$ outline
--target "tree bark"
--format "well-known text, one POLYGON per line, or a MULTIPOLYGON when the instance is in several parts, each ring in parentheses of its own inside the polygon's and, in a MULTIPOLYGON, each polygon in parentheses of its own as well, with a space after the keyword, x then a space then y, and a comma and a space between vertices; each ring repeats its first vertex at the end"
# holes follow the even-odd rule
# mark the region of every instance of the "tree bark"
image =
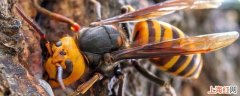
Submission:
POLYGON ((25 53, 28 51, 28 50, 26 42, 23 38, 23 35, 22 24, 19 18, 16 17, 16 15, 13 10, 14 8, 14 4, 17 2, 14 0, 1 0, 0 3, 0 24, 0 55, 0 95, 3 96, 7 96, 12 95, 10 96, 23 95, 35 95, 37 96, 46 95, 46 93, 42 87, 40 86, 38 81, 29 71, 28 63, 26 58, 31 55, 25 53))

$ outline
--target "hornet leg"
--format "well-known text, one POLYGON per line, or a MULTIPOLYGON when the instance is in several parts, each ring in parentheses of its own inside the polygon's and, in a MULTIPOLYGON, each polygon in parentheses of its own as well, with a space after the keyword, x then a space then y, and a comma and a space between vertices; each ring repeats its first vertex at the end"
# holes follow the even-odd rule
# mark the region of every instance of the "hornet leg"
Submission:
POLYGON ((91 77, 90 80, 89 80, 81 85, 79 86, 78 87, 76 91, 72 94, 69 96, 75 96, 80 94, 84 94, 89 88, 93 86, 94 83, 102 79, 103 77, 103 75, 99 73, 95 73, 94 76, 91 77))
POLYGON ((159 78, 152 74, 148 71, 139 65, 137 61, 132 61, 132 63, 138 72, 140 72, 143 76, 157 84, 161 86, 167 86, 168 84, 163 80, 159 78))
POLYGON ((70 25, 70 29, 73 31, 78 32, 80 29, 80 25, 72 20, 60 14, 55 13, 43 8, 38 4, 38 0, 32 0, 33 4, 34 7, 41 13, 49 17, 58 21, 66 23, 70 25))
POLYGON ((124 75, 123 74, 118 76, 119 82, 118 95, 119 96, 124 96, 123 91, 124 86, 123 88, 124 82, 124 75))
POLYGON ((116 96, 123 96, 123 91, 124 79, 124 75, 121 69, 120 65, 118 65, 115 70, 116 70, 115 73, 115 74, 118 79, 119 84, 118 91, 118 95, 116 96))
POLYGON ((110 86, 110 90, 111 92, 109 93, 112 93, 111 96, 119 96, 123 96, 123 88, 124 80, 124 76, 121 69, 120 70, 120 65, 119 65, 113 70, 115 70, 114 74, 115 74, 114 78, 116 78, 114 79, 118 81, 114 82, 115 81, 109 83, 115 84, 112 86, 110 86), (114 89, 117 85, 118 84, 119 85, 117 93, 117 95, 116 94, 114 89))

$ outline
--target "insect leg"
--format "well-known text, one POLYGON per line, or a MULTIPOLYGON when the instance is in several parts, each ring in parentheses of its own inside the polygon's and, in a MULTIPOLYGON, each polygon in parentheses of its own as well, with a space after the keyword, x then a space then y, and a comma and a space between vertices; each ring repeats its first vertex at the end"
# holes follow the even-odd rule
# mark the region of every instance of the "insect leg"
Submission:
POLYGON ((161 86, 166 86, 167 84, 165 81, 159 78, 152 74, 148 71, 139 65, 137 61, 132 61, 132 63, 138 72, 140 72, 143 76, 157 84, 161 86))
POLYGON ((101 18, 101 6, 100 2, 99 2, 96 0, 90 0, 91 3, 92 1, 93 5, 94 3, 95 9, 97 13, 98 18, 97 18, 100 22, 101 18))
POLYGON ((103 75, 99 73, 95 73, 94 76, 91 77, 90 80, 89 80, 81 85, 79 86, 78 87, 76 91, 72 94, 69 96, 75 96, 80 94, 84 94, 92 85, 93 87, 93 84, 99 80, 101 80, 103 77, 103 75))
POLYGON ((124 75, 122 74, 118 76, 119 82, 118 95, 116 96, 123 96, 123 90, 124 86, 123 88, 124 82, 124 75))
POLYGON ((109 91, 110 94, 108 95, 112 96, 122 96, 123 92, 124 74, 123 74, 121 69, 120 66, 121 65, 119 65, 115 67, 114 72, 114 76, 111 80, 108 87, 109 87, 109 88, 110 93, 109 91), (116 94, 115 89, 118 85, 118 88, 117 95, 116 94))
POLYGON ((61 22, 64 22, 70 25, 70 29, 73 31, 78 32, 80 29, 80 25, 72 20, 64 16, 50 11, 43 8, 38 4, 38 0, 32 0, 34 6, 37 10, 43 14, 48 16, 49 17, 61 22))
POLYGON ((123 91, 124 79, 124 75, 121 69, 120 65, 118 65, 115 69, 115 76, 117 77, 119 85, 118 90, 117 96, 123 96, 123 91))
POLYGON ((57 67, 57 80, 60 85, 62 89, 66 89, 64 85, 62 77, 63 73, 63 69, 60 65, 58 66, 57 67))

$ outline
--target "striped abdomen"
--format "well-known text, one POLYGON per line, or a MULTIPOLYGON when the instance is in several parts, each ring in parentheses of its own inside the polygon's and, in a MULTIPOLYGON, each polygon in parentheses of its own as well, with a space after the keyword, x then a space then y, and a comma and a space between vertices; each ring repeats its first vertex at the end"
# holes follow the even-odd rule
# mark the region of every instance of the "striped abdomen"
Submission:
MULTIPOLYGON (((133 41, 133 45, 136 46, 144 45, 153 42, 161 42, 166 40, 170 40, 178 38, 186 37, 186 36, 182 31, 175 27, 169 24, 162 22, 161 22, 154 20, 146 20, 148 21, 144 21, 138 22, 135 26, 134 31, 132 36, 131 39, 133 41)), ((191 55, 185 55, 169 56, 158 58, 156 58, 150 59, 150 61, 157 65, 161 70, 171 73, 171 74, 185 77, 194 78, 198 78, 199 75, 202 67, 202 61, 201 54, 195 54, 191 55)))

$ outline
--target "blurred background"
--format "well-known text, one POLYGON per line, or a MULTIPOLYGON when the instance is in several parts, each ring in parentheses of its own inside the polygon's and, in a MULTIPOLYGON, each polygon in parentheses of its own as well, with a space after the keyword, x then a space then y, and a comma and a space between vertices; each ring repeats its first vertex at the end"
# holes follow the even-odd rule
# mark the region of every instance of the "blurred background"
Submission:
MULTIPOLYGON (((195 80, 185 79, 180 77, 172 76, 167 73, 160 71, 156 67, 145 60, 141 61, 144 67, 161 78, 168 82, 170 82, 174 89, 169 90, 164 87, 161 87, 151 82, 144 77, 140 74, 133 68, 128 68, 123 70, 126 74, 126 81, 124 93, 127 96, 170 96, 175 93, 179 96, 213 96, 206 93, 210 90, 210 86, 238 86, 238 94, 240 94, 240 41, 238 38, 237 42, 227 47, 217 51, 206 54, 203 54, 203 66, 202 71, 199 78, 195 80)), ((240 32, 240 0, 224 0, 221 6, 217 9, 191 10, 185 10, 179 11, 174 13, 157 19, 162 21, 167 22, 177 27, 190 36, 231 31, 236 31, 240 32)), ((73 19, 83 26, 87 26, 92 22, 97 20, 97 19, 93 5, 87 0, 40 0, 41 5, 46 8, 50 10, 64 15, 73 19)), ((120 10, 121 6, 126 5, 132 5, 136 9, 143 8, 151 5, 157 3, 165 1, 166 0, 98 0, 102 5, 102 18, 108 18, 120 14, 120 10)), ((69 32, 69 31, 66 25, 62 23, 57 23, 52 20, 47 19, 47 17, 38 14, 31 4, 31 0, 22 0, 18 2, 21 4, 25 12, 30 16, 35 19, 38 23, 46 32, 57 34, 53 36, 55 37, 59 36, 63 33, 69 32)), ((28 40, 29 45, 34 44, 38 44, 34 38, 33 40, 28 40)), ((33 53, 41 47, 37 46, 33 48, 29 47, 33 53)), ((35 59, 32 59, 28 62, 34 62, 35 59)), ((31 58, 40 58, 36 56, 31 58)), ((41 72, 32 72, 37 73, 41 74, 41 72)))

